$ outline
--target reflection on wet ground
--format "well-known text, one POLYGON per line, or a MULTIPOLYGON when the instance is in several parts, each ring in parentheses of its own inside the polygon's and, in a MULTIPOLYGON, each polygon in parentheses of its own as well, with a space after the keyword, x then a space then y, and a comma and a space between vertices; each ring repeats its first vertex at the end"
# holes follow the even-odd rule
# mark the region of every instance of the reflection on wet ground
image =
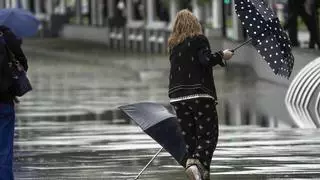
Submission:
MULTIPOLYGON (((72 57, 60 57, 30 53, 30 74, 35 90, 22 99, 22 103, 17 108, 18 115, 15 148, 15 176, 19 179, 132 179, 157 151, 159 146, 131 122, 127 121, 117 109, 119 105, 143 101, 151 101, 167 105, 167 79, 168 67, 167 60, 162 57, 154 58, 148 58, 141 56, 125 57, 118 55, 107 56, 108 63, 88 63, 89 56, 76 54, 72 57)), ((284 92, 285 88, 264 82, 258 81, 251 75, 244 74, 245 70, 241 69, 230 74, 218 67, 215 72, 216 81, 220 98, 218 107, 221 126, 219 144, 212 163, 212 177, 219 179, 263 179, 286 178, 313 178, 320 177, 320 154, 318 150, 320 146, 320 132, 316 130, 305 130, 291 129, 292 124, 288 121, 283 121, 261 110, 257 105, 269 95, 275 92, 284 92)), ((164 151, 153 163, 143 176, 143 179, 185 179, 183 169, 164 151)))
MULTIPOLYGON (((16 151, 16 160, 15 165, 17 179, 132 179, 160 147, 137 127, 133 125, 113 124, 103 120, 89 121, 57 121, 34 120, 20 122, 17 132, 16 151)), ((219 144, 212 162, 212 176, 221 179, 265 179, 298 177, 302 178, 319 177, 320 159, 319 149, 320 145, 319 131, 262 128, 255 126, 242 126, 234 127, 222 126, 220 133, 219 144)), ((151 165, 144 175, 142 179, 185 179, 182 168, 172 159, 168 153, 163 152, 151 165)))

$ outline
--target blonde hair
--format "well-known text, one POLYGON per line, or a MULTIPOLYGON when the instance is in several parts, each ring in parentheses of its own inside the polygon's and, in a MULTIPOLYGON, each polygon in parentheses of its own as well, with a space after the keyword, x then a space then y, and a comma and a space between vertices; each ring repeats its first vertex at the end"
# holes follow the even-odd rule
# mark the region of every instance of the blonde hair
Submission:
POLYGON ((186 9, 185 9, 178 12, 174 23, 173 30, 168 40, 168 46, 171 51, 173 47, 181 43, 188 37, 192 37, 203 34, 201 25, 197 18, 190 11, 186 9))

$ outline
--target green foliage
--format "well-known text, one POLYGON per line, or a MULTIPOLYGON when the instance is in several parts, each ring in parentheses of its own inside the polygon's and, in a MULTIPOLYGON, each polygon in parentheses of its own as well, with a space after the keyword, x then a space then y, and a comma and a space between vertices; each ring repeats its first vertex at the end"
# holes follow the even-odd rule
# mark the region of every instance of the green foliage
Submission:
POLYGON ((170 0, 163 0, 162 2, 165 8, 169 9, 170 5, 170 0))
POLYGON ((211 2, 211 0, 198 0, 198 4, 201 5, 205 5, 211 2))

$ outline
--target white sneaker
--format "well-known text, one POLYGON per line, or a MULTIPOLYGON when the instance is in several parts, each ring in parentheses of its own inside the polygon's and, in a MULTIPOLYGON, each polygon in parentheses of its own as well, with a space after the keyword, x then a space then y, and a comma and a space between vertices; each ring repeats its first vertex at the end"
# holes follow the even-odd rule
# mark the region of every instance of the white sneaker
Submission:
POLYGON ((210 180, 210 175, 209 171, 205 170, 204 166, 202 165, 198 159, 195 159, 192 158, 188 159, 186 163, 186 167, 190 167, 194 165, 198 167, 197 168, 200 174, 202 180, 210 180))
POLYGON ((190 180, 202 180, 201 174, 199 169, 198 169, 197 165, 192 165, 188 167, 185 171, 189 179, 190 180))

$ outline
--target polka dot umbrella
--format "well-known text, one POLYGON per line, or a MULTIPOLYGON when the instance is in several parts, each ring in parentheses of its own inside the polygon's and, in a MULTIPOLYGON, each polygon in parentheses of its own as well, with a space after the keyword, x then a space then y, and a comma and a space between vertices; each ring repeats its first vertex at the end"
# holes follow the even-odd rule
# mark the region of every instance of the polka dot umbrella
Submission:
POLYGON ((289 78, 292 72, 293 67, 294 63, 294 57, 292 54, 291 44, 288 36, 282 27, 279 20, 272 10, 261 0, 235 0, 235 9, 238 16, 250 39, 248 41, 233 50, 236 50, 241 47, 245 44, 251 42, 271 68, 274 73, 284 77, 289 78))

